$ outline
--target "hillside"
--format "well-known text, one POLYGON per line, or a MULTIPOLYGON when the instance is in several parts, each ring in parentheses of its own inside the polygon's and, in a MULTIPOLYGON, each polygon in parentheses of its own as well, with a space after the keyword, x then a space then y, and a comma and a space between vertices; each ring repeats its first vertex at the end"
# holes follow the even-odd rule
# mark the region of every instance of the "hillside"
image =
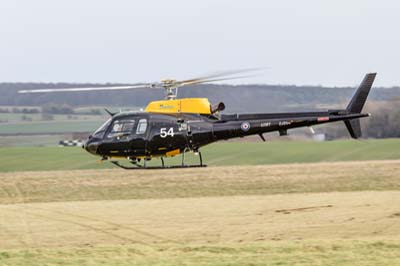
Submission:
MULTIPOLYGON (((237 86, 208 84, 210 85, 202 85, 190 86, 180 90, 179 97, 208 97, 212 103, 223 101, 227 107, 226 112, 270 112, 296 109, 307 110, 314 109, 317 107, 333 107, 342 106, 346 104, 350 98, 355 88, 332 88, 316 86, 291 86, 269 85, 243 85, 237 86)), ((43 83, 0 83, 0 105, 39 106, 49 103, 58 103, 67 104, 73 106, 103 105, 114 106, 129 106, 144 107, 149 101, 157 99, 163 98, 165 94, 160 90, 139 89, 130 91, 110 92, 101 91, 97 92, 55 93, 28 95, 17 94, 17 90, 28 89, 71 87, 92 86, 101 86, 102 84, 76 84, 59 83, 55 84, 43 83)), ((375 101, 390 100, 400 97, 400 87, 395 87, 391 88, 375 88, 372 92, 370 98, 375 101)), ((122 85, 120 84, 104 84, 102 85, 122 85)))

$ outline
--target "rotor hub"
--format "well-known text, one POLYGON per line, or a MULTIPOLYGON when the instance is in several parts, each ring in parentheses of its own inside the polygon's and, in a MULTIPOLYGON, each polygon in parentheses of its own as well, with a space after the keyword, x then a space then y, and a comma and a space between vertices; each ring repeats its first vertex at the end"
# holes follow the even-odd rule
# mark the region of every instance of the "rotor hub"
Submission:
POLYGON ((166 93, 166 99, 171 100, 176 99, 178 91, 178 89, 177 80, 173 79, 165 79, 161 80, 161 86, 165 89, 166 93))

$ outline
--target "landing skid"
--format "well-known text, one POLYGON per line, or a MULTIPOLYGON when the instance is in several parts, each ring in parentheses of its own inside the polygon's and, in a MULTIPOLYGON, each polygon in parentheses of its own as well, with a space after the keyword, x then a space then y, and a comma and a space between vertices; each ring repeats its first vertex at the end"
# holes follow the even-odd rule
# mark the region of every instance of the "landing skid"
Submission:
POLYGON ((184 163, 184 159, 185 157, 183 152, 182 155, 182 161, 181 165, 165 165, 164 160, 162 157, 160 157, 161 161, 161 166, 148 166, 146 165, 146 161, 145 159, 143 164, 139 164, 138 162, 130 162, 135 166, 126 166, 121 164, 117 161, 109 161, 113 164, 123 169, 128 170, 140 170, 161 169, 167 169, 188 168, 196 168, 207 167, 207 165, 203 164, 202 159, 201 153, 200 152, 198 153, 200 161, 200 164, 194 165, 188 165, 184 163))

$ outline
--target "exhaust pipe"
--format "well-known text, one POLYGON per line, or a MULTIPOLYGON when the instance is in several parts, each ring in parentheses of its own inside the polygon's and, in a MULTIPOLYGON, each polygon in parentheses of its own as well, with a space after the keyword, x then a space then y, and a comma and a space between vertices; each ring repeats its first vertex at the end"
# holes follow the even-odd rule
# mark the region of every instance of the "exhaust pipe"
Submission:
POLYGON ((225 110, 225 104, 222 102, 221 102, 216 105, 211 106, 211 112, 212 114, 225 110))

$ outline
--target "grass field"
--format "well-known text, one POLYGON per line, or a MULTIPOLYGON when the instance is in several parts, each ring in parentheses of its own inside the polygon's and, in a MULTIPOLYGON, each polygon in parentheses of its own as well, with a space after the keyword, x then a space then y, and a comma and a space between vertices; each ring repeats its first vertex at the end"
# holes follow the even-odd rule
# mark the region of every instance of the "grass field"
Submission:
POLYGON ((41 113, 35 114, 9 113, 0 113, 0 121, 4 121, 0 125, 0 134, 27 134, 50 133, 82 132, 92 132, 100 126, 109 117, 102 115, 90 115, 74 114, 68 115, 56 114, 52 115, 52 120, 44 121, 41 113))
POLYGON ((228 143, 212 145, 203 150, 206 159, 212 167, 199 169, 126 171, 119 169, 95 169, 110 165, 92 163, 94 157, 77 148, 0 148, 0 265, 14 266, 27 265, 206 265, 352 265, 400 265, 400 161, 398 153, 400 142, 396 140, 363 142, 343 141, 318 143, 310 142, 228 143), (71 170, 86 167, 88 170, 71 170))
MULTIPOLYGON (((376 140, 360 141, 346 140, 326 142, 294 141, 252 142, 223 142, 210 145, 203 148, 202 151, 205 162, 211 166, 236 165, 253 165, 295 163, 372 160, 389 160, 400 159, 400 140, 394 139, 376 140)), ((69 147, 65 148, 55 147, 2 147, 0 150, 0 171, 58 170, 87 169, 93 169, 116 168, 107 162, 101 163, 98 162, 99 158, 89 154, 80 148, 76 147, 69 147)), ((195 155, 187 156, 188 162, 197 162, 198 158, 195 155)), ((169 163, 180 163, 180 156, 168 160, 169 163)), ((160 164, 156 158, 152 164, 160 164)))
POLYGON ((368 162, 347 162, 258 166, 213 167, 208 169, 157 171, 88 170, 0 173, 0 265, 396 265, 400 263, 400 161, 372 161, 368 162))
POLYGON ((264 166, 238 166, 212 167, 199 169, 149 170, 128 171, 120 169, 57 171, 16 172, 0 173, 0 204, 43 202, 109 200, 183 198, 229 196, 262 195, 289 193, 294 193, 368 191, 379 191, 400 190, 400 165, 398 160, 387 161, 319 163, 311 164, 292 164, 264 166))
POLYGON ((34 122, 14 123, 0 124, 0 134, 26 134, 49 133, 57 133, 80 132, 91 132, 98 128, 105 120, 68 120, 66 121, 40 121, 34 122))
POLYGON ((13 135, 9 136, 0 136, 0 147, 27 147, 54 146, 58 144, 60 140, 69 139, 72 137, 68 134, 59 134, 43 135, 39 134, 41 135, 17 136, 13 135))
MULTIPOLYGON (((43 120, 43 113, 30 114, 18 113, 0 113, 0 135, 21 134, 55 133, 86 132, 93 132, 109 118, 109 115, 104 111, 104 107, 115 112, 115 107, 90 106, 88 107, 76 108, 74 114, 51 114, 52 120, 43 120), (101 114, 85 114, 81 112, 87 113, 93 110, 99 110, 101 114)), ((122 107, 118 110, 139 110, 139 107, 122 107)), ((20 111, 22 108, 33 109, 41 109, 41 107, 35 106, 20 106, 20 111)), ((7 109, 12 110, 15 106, 0 106, 0 109, 7 109)))

